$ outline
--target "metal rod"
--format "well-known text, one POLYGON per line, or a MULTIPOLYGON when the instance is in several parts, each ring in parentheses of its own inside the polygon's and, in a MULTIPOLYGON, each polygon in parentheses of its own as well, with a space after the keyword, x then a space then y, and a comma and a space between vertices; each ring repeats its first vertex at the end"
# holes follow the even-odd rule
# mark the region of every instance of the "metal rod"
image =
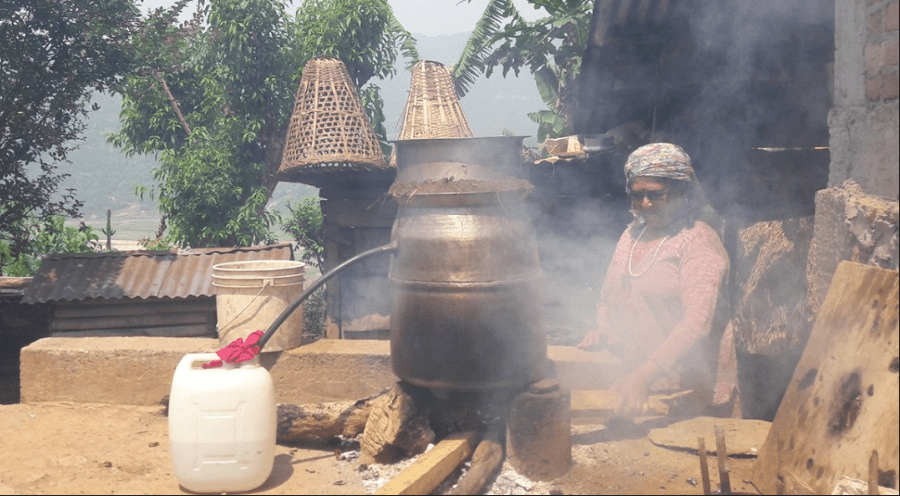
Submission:
POLYGON ((720 494, 732 494, 729 474, 726 467, 727 452, 726 450, 724 429, 722 425, 714 425, 716 440, 716 450, 720 480, 720 494))
POLYGON ((322 285, 347 267, 371 256, 383 253, 391 253, 397 250, 397 245, 393 241, 392 243, 375 248, 369 250, 356 255, 340 264, 323 275, 318 279, 302 294, 281 313, 269 327, 260 339, 258 343, 260 350, 264 350, 265 345, 279 327, 290 315, 299 306, 322 285))
POLYGON ((705 443, 705 438, 698 436, 697 438, 699 454, 700 458, 701 478, 704 496, 712 494, 709 473, 707 454, 705 443))

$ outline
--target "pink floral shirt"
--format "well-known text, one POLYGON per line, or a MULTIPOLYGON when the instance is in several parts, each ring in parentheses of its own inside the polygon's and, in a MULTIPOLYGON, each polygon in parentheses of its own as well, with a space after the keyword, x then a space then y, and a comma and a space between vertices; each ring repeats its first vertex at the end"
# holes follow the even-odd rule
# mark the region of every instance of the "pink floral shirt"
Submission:
MULTIPOLYGON (((640 240, 634 244, 643 227, 627 229, 617 244, 601 290, 601 299, 598 308, 598 325, 611 350, 623 359, 629 371, 650 360, 669 375, 654 385, 654 389, 691 388, 712 391, 719 363, 728 360, 734 354, 720 345, 732 346, 729 332, 727 344, 722 338, 728 325, 727 299, 724 291, 729 267, 728 256, 716 232, 705 223, 697 221, 694 225, 667 239, 640 240), (629 275, 628 260, 631 252, 631 271, 635 276, 629 275)), ((734 372, 730 370, 723 386, 729 393, 735 382, 734 372)), ((723 365, 733 370, 733 361, 723 365)))

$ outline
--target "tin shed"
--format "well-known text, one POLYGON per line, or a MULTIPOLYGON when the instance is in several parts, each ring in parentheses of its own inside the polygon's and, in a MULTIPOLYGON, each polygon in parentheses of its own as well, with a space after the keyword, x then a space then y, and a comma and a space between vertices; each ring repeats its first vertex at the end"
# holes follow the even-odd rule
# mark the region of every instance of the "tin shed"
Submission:
POLYGON ((22 300, 22 304, 50 303, 51 311, 49 327, 51 336, 132 336, 217 337, 215 292, 212 283, 213 266, 226 262, 265 260, 294 260, 293 251, 290 242, 270 246, 222 248, 202 248, 185 251, 131 251, 45 256, 22 300))

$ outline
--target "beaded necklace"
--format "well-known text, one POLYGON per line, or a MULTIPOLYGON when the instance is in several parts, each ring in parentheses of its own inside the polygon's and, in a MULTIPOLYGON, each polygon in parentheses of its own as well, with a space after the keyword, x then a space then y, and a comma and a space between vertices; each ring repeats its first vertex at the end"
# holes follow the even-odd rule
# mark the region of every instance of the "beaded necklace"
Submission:
POLYGON ((640 276, 647 272, 655 260, 662 246, 667 240, 669 237, 668 233, 657 246, 653 253, 652 257, 650 259, 646 264, 644 270, 637 273, 633 272, 632 263, 633 253, 636 246, 647 229, 647 225, 646 224, 633 243, 629 253, 627 265, 627 269, 630 276, 635 278, 640 276))

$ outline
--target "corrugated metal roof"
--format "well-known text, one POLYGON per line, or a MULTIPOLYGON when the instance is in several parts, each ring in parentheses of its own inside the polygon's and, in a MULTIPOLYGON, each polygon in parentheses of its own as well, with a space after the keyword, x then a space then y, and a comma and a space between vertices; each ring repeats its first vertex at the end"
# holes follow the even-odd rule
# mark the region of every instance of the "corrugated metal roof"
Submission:
POLYGON ((212 283, 213 266, 219 263, 262 260, 293 260, 293 249, 289 242, 270 246, 223 248, 201 248, 188 251, 133 251, 55 255, 46 256, 25 293, 22 303, 39 303, 64 300, 73 301, 91 298, 142 298, 160 297, 179 298, 194 296, 213 296, 215 292, 212 283))

